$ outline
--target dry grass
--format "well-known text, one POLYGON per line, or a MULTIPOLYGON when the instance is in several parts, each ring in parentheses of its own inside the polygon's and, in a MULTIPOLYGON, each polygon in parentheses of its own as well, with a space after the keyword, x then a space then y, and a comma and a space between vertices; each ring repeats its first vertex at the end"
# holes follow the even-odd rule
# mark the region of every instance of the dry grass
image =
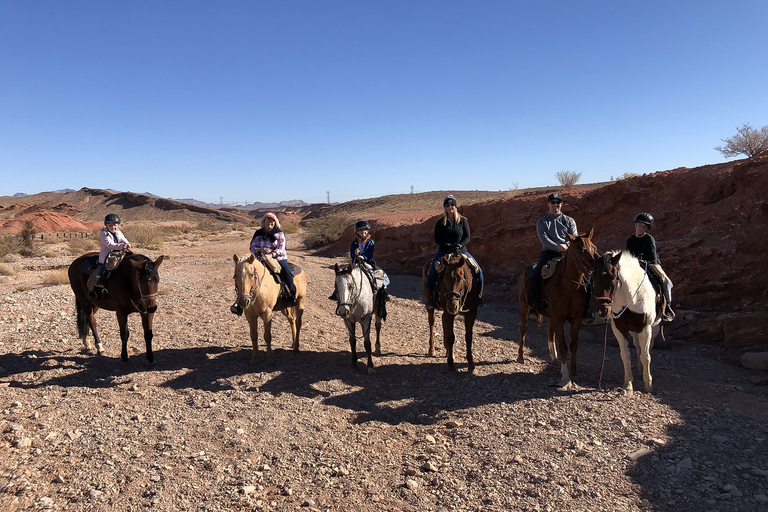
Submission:
POLYGON ((46 272, 43 277, 41 283, 44 286, 55 286, 59 285, 68 284, 69 280, 68 273, 66 268, 59 269, 46 272))
POLYGON ((0 275, 5 276, 12 276, 16 274, 16 269, 11 265, 6 264, 4 263, 0 263, 0 275))
POLYGON ((330 245, 341 239, 345 228, 350 224, 352 218, 347 215, 341 214, 332 214, 308 221, 304 227, 304 246, 309 249, 316 249, 330 245))
POLYGON ((144 248, 154 250, 162 249, 165 239, 165 231, 151 224, 136 224, 126 228, 124 234, 134 247, 139 248, 144 248))
POLYGON ((99 246, 98 241, 97 243, 98 237, 94 234, 88 238, 73 238, 67 239, 67 244, 70 254, 75 255, 79 255, 98 250, 99 246))
POLYGON ((283 232, 287 234, 293 234, 299 232, 300 226, 298 222, 287 221, 280 224, 283 232))

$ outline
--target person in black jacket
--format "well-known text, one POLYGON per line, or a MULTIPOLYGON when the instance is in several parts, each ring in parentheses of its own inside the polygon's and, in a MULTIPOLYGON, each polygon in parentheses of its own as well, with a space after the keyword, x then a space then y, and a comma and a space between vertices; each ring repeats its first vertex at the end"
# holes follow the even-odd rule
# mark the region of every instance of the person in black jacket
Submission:
POLYGON ((672 282, 662 268, 657 254, 655 238, 647 232, 653 227, 654 219, 650 213, 638 213, 634 220, 635 234, 628 238, 626 246, 629 252, 640 260, 647 262, 650 270, 655 273, 662 286, 662 290, 666 300, 666 307, 663 313, 663 320, 668 322, 674 319, 675 315, 671 307, 671 298, 672 282))
MULTIPOLYGON (((452 253, 461 253, 473 260, 478 269, 481 286, 481 296, 484 280, 482 270, 471 255, 467 251, 466 246, 470 240, 470 228, 467 218, 460 215, 457 210, 457 201, 453 195, 448 195, 443 201, 444 213, 435 225, 434 236, 438 249, 429 268, 427 276, 427 282, 429 290, 434 290, 438 275, 434 264, 444 255, 452 253)), ((429 306, 434 306, 433 300, 431 296, 429 306)))

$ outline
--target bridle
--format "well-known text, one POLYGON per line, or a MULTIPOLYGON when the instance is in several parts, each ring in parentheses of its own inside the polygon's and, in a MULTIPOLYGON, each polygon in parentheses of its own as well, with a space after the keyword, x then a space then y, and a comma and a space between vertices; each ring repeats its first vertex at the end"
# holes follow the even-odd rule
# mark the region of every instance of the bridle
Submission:
MULTIPOLYGON (((465 307, 466 301, 469 295, 470 286, 464 286, 464 292, 462 293, 452 290, 447 291, 443 293, 444 298, 448 301, 455 301, 459 302, 459 308, 458 313, 465 313, 469 311, 465 307)), ((467 267, 468 272, 471 277, 472 272, 469 266, 465 260, 462 266, 467 267)), ((445 277, 443 277, 443 282, 445 282, 445 277)), ((446 267, 446 272, 448 271, 446 267)))
MULTIPOLYGON (((253 299, 258 293, 263 284, 267 269, 265 265, 262 264, 264 272, 259 276, 255 265, 253 269, 253 274, 255 279, 255 283, 251 287, 250 293, 245 293, 241 292, 235 284, 235 288, 238 293, 238 303, 242 299, 246 298, 253 299), (256 286, 258 283, 258 287, 256 286)), ((235 279, 236 275, 232 277, 235 279)))
MULTIPOLYGON (((362 292, 362 284, 363 286, 362 280, 359 287, 356 287, 356 282, 354 276, 352 272, 355 267, 353 266, 348 273, 352 282, 352 292, 349 296, 351 297, 354 296, 354 299, 350 299, 349 298, 350 302, 341 302, 339 298, 337 300, 337 313, 340 308, 345 306, 350 307, 356 303, 360 296, 362 292), (356 290, 356 296, 355 293, 355 288, 356 290)), ((337 292, 337 297, 340 297, 340 296, 337 292)), ((362 274, 362 269, 360 269, 362 274)))

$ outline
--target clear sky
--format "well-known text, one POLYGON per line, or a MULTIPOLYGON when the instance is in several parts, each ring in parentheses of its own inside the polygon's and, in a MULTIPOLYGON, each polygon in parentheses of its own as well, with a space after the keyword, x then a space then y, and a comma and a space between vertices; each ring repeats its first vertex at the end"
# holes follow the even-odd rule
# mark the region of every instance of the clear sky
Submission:
POLYGON ((92 187, 218 202, 304 200, 310 202, 341 201, 392 194, 438 190, 498 190, 557 185, 556 171, 582 172, 581 183, 606 181, 626 173, 643 173, 724 161, 714 148, 743 124, 768 125, 768 2, 764 0, 539 0, 388 0, 108 1, 0 0, 0 195, 92 187))

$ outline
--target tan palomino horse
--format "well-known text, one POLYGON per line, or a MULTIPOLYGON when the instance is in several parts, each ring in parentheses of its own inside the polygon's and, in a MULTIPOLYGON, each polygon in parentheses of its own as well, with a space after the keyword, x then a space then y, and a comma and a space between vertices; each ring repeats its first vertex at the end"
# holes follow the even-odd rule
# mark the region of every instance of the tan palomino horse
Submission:
POLYGON ((236 253, 233 257, 235 264, 234 278, 236 290, 238 294, 238 304, 243 310, 250 327, 250 335, 253 349, 251 362, 255 364, 258 360, 258 321, 260 317, 264 325, 264 337, 267 349, 267 362, 272 364, 274 360, 271 344, 272 339, 271 328, 273 312, 281 310, 290 322, 292 334, 292 350, 299 351, 299 338, 307 286, 306 276, 299 267, 294 266, 294 283, 296 290, 296 301, 294 306, 288 307, 285 299, 280 293, 281 285, 275 276, 270 273, 268 269, 251 254, 239 257, 236 253))
MULTIPOLYGON (((539 307, 538 325, 541 326, 542 316, 548 317, 548 342, 552 361, 559 357, 561 365, 561 376, 560 387, 571 387, 571 377, 576 374, 576 356, 579 333, 590 296, 587 290, 588 277, 592 274, 600 257, 597 248, 592 242, 593 229, 587 235, 575 236, 568 234, 569 244, 553 275, 544 282, 541 291, 541 302, 547 301, 547 308, 539 307), (565 321, 569 323, 569 343, 565 343, 565 321)), ((523 351, 527 329, 529 306, 527 302, 527 290, 531 280, 525 273, 521 282, 519 296, 520 318, 520 341, 517 362, 524 363, 523 351)), ((602 304, 601 316, 605 317, 607 313, 607 306, 602 304)))

